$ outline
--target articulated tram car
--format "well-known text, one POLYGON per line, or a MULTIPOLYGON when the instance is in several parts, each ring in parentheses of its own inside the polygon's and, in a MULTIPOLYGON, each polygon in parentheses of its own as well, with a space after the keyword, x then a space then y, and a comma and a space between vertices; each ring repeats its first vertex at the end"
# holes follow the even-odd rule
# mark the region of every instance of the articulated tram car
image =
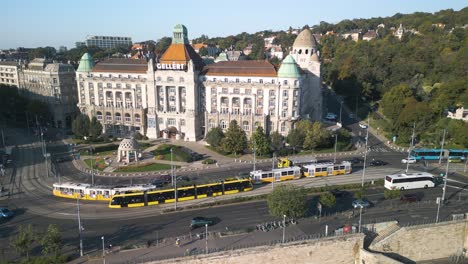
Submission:
POLYGON ((153 185, 143 185, 121 186, 91 186, 90 184, 76 183, 66 182, 68 183, 53 183, 53 195, 59 197, 76 199, 79 198, 83 200, 95 200, 110 201, 112 196, 117 195, 115 194, 132 193, 153 190, 157 189, 157 187, 153 185))
POLYGON ((261 171, 263 170, 252 171, 250 174, 251 179, 254 184, 265 183, 270 183, 274 181, 276 182, 279 181, 292 180, 301 178, 301 168, 297 166, 292 167, 276 169, 269 171, 261 171))
MULTIPOLYGON (((250 179, 243 179, 239 180, 235 179, 236 180, 226 180, 222 182, 199 185, 177 188, 177 202, 209 197, 218 196, 250 191, 253 189, 250 179)), ((175 189, 166 189, 164 190, 154 190, 123 194, 117 194, 113 196, 109 204, 109 208, 138 207, 175 202, 175 189)))
POLYGON ((347 161, 343 161, 343 162, 339 164, 327 163, 320 163, 307 165, 303 166, 303 172, 305 177, 316 177, 334 175, 345 174, 349 174, 352 172, 351 163, 347 161))

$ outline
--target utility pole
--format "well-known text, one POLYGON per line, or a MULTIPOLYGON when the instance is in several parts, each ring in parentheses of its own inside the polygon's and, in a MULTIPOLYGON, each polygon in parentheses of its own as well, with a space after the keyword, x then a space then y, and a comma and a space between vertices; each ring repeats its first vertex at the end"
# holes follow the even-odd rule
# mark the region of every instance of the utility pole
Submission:
POLYGON ((368 124, 366 134, 365 152, 364 159, 363 167, 362 180, 361 185, 362 189, 364 187, 364 183, 366 168, 367 155, 368 149, 368 144, 369 132, 370 122, 368 119, 368 124))
POLYGON ((253 144, 253 155, 254 153, 253 158, 254 158, 253 165, 253 170, 256 171, 256 147, 255 140, 252 140, 253 144))
POLYGON ((274 188, 275 176, 273 172, 274 168, 275 170, 276 153, 273 153, 272 166, 273 179, 272 184, 272 191, 274 188))
POLYGON ((90 149, 92 158, 91 161, 91 168, 92 184, 90 185, 94 186, 94 151, 92 146, 90 149))
POLYGON ((444 146, 446 133, 446 129, 444 129, 443 138, 441 146, 440 156, 439 157, 439 165, 441 164, 442 156, 442 154, 444 146))
POLYGON ((445 202, 445 198, 447 182, 449 169, 449 160, 447 159, 446 165, 446 169, 445 173, 444 182, 443 191, 441 201, 443 203, 445 202))
POLYGON ((208 254, 208 224, 205 224, 205 245, 206 243, 205 248, 205 254, 208 254))
POLYGON ((415 130, 415 121, 413 127, 413 132, 411 138, 411 145, 409 149, 408 150, 408 156, 406 164, 407 165, 406 168, 406 173, 408 173, 409 168, 409 164, 410 152, 412 149, 414 144, 415 130))
POLYGON ((82 235, 82 231, 83 229, 81 224, 80 213, 80 202, 79 204, 80 197, 78 197, 77 200, 77 216, 78 220, 79 236, 79 243, 80 255, 82 258, 83 254, 83 250, 82 235))
POLYGON ((285 239, 285 223, 286 215, 283 215, 283 231, 282 242, 284 245, 285 239))
POLYGON ((339 121, 341 125, 342 123, 342 111, 343 101, 341 101, 340 108, 340 112, 339 121))
POLYGON ((337 147, 337 139, 338 135, 336 131, 335 135, 335 139, 334 154, 334 163, 336 163, 336 159, 337 147))

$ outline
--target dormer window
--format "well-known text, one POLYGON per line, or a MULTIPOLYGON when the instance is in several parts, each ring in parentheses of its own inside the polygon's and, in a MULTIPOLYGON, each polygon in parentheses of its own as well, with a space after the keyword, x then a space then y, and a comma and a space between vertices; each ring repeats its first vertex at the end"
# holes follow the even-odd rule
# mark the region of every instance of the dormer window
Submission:
POLYGON ((285 79, 283 82, 284 85, 287 85, 288 83, 287 79, 286 81, 285 79))

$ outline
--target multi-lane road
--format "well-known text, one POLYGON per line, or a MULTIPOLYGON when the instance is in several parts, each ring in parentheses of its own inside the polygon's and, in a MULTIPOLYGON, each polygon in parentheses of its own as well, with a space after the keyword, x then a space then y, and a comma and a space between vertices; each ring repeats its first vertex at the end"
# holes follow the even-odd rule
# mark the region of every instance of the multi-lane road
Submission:
MULTIPOLYGON (((172 237, 187 234, 190 219, 196 216, 218 217, 219 223, 209 228, 213 231, 223 230, 227 227, 231 229, 253 227, 257 224, 273 220, 269 214, 265 200, 246 203, 170 213, 163 213, 160 207, 109 209, 106 203, 80 202, 85 252, 93 251, 101 244, 100 238, 103 234, 109 243, 116 245, 132 244, 154 239, 155 235, 162 237, 172 237)), ((2 180, 2 184, 12 191, 12 196, 8 199, 4 197, 0 201, 0 206, 7 206, 15 210, 15 217, 0 224, 0 247, 4 249, 8 258, 14 255, 9 245, 10 238, 16 234, 18 225, 33 224, 35 229, 44 231, 48 224, 57 224, 63 232, 63 238, 69 252, 76 252, 78 231, 77 222, 77 201, 57 198, 51 195, 51 184, 58 179, 51 175, 47 176, 39 142, 35 139, 27 136, 22 130, 10 130, 9 143, 18 146, 13 163, 2 180)), ((388 218, 397 218, 400 222, 434 219, 436 210, 435 199, 443 193, 441 187, 418 191, 421 195, 423 203, 407 205, 396 201, 383 201, 383 187, 378 187, 369 192, 369 198, 375 205, 365 212, 364 222, 388 218)), ((371 150, 368 155, 369 159, 376 158, 386 161, 389 165, 367 169, 366 180, 382 179, 386 174, 400 172, 407 167, 400 163, 405 154, 393 152, 371 135, 369 141, 371 150)), ((468 183, 468 179, 458 174, 451 174, 446 196, 451 203, 441 209, 441 219, 457 212, 464 212, 468 209, 466 203, 468 194, 465 189, 468 183)), ((302 179, 290 183, 308 187, 361 182, 362 165, 356 164, 351 175, 331 177, 302 179)), ((202 181, 245 173, 251 170, 251 165, 237 166, 217 168, 195 174, 188 172, 183 174, 202 181)), ((71 180, 79 182, 90 182, 90 176, 78 171, 70 161, 56 164, 62 180, 71 180)), ((339 199, 335 210, 351 212, 352 195, 339 199)), ((108 177, 96 177, 96 184, 108 184, 129 183, 129 179, 123 179, 108 177)), ((299 226, 306 235, 316 233, 321 226, 313 224, 313 218, 302 221, 310 225, 299 226)), ((49 151, 55 153, 67 152, 67 147, 58 141, 50 144, 49 151)), ((347 220, 339 217, 328 220, 332 229, 347 222, 356 222, 356 219, 347 220)), ((350 120, 343 118, 345 123, 358 135, 360 128, 350 120)), ((315 197, 310 197, 310 213, 315 214, 315 197)), ((251 193, 265 193, 272 189, 268 186, 264 186, 251 193)), ((134 178, 133 183, 145 183, 149 181, 149 177, 134 178)), ((411 166, 411 170, 428 170, 417 164, 411 166)), ((262 164, 256 168, 270 168, 272 164, 262 164)))

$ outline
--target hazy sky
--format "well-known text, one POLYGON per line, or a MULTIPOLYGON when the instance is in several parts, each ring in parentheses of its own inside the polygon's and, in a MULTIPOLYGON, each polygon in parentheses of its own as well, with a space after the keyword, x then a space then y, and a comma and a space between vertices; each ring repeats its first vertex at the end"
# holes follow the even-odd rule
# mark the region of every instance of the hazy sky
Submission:
POLYGON ((301 27, 306 24, 311 26, 323 21, 335 23, 345 19, 393 16, 395 13, 432 12, 451 8, 457 11, 467 6, 466 0, 324 0, 291 0, 283 1, 233 0, 229 1, 217 0, 142 0, 136 1, 122 0, 6 0, 1 2, 0 24, 0 49, 8 48, 50 46, 57 47, 63 45, 73 49, 75 41, 84 41, 87 35, 105 35, 128 36, 135 42, 152 39, 156 40, 161 37, 171 36, 173 26, 180 23, 187 27, 190 39, 206 34, 210 37, 224 36, 246 32, 251 33, 263 30, 285 30, 290 27, 301 27))

